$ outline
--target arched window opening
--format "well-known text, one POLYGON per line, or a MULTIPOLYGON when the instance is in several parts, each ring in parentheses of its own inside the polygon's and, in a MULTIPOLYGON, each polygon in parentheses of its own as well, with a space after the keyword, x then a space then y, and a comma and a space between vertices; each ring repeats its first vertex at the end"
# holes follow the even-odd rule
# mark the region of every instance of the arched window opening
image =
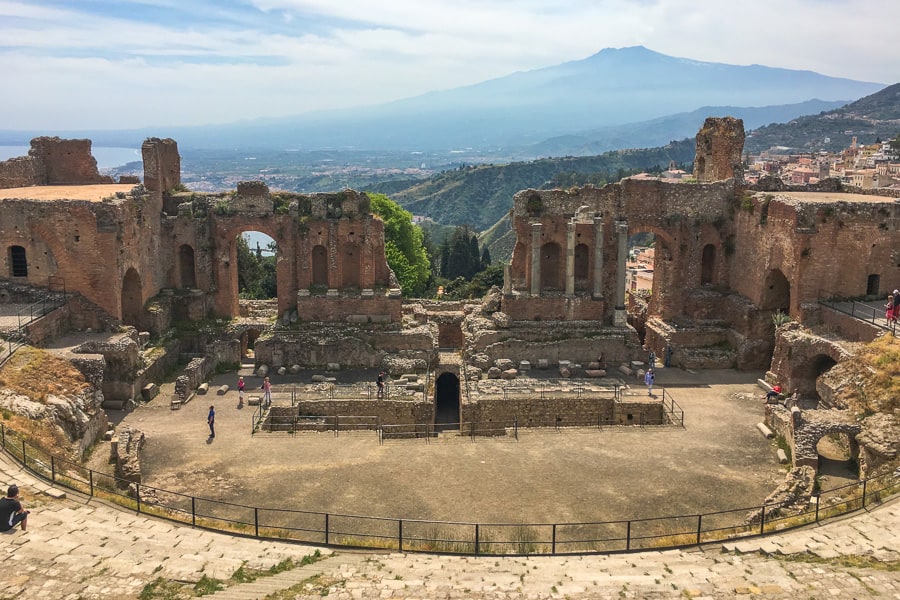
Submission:
POLYGON ((575 289, 582 290, 588 288, 589 268, 589 247, 585 244, 576 244, 574 251, 574 267, 575 289))
POLYGON ((540 256, 541 290, 550 291, 562 290, 562 273, 560 267, 560 246, 554 242, 550 242, 543 245, 540 256))
POLYGON ((342 273, 342 288, 360 288, 360 267, 361 263, 360 256, 360 250, 358 244, 346 243, 342 249, 342 259, 341 263, 342 273))
POLYGON ((9 253, 10 273, 12 277, 28 277, 27 257, 25 248, 17 245, 9 247, 9 253))

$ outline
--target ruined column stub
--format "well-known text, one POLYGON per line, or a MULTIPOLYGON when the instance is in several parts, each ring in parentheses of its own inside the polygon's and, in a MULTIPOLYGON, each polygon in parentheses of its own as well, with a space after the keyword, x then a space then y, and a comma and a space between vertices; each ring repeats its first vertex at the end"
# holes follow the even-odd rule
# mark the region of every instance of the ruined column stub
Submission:
POLYGON ((706 119, 705 123, 696 136, 696 152, 694 164, 694 175, 698 182, 713 182, 733 178, 737 181, 743 181, 742 156, 745 134, 742 120, 731 117, 711 117, 706 119))
POLYGON ((626 271, 627 246, 628 238, 628 225, 626 221, 616 221, 615 226, 617 235, 618 247, 616 269, 616 296, 615 301, 614 324, 616 326, 624 327, 627 323, 627 317, 625 303, 626 271))
POLYGON ((504 279, 503 290, 503 295, 510 296, 512 293, 512 283, 511 264, 507 261, 503 266, 504 279))
POLYGON ((177 187, 180 183, 180 158, 177 147, 177 143, 172 139, 148 138, 142 144, 142 153, 144 168, 144 185, 148 190, 164 192, 177 187))
POLYGON ((594 248, 594 263, 593 286, 592 292, 595 299, 602 297, 603 263, 603 218, 600 216, 594 216, 593 220, 595 233, 594 248))
POLYGON ((540 282, 541 278, 540 259, 541 245, 542 223, 531 223, 531 230, 532 235, 531 246, 531 285, 530 290, 531 296, 536 297, 540 296, 540 282))
POLYGON ((569 297, 574 296, 574 282, 575 278, 574 274, 575 240, 575 224, 573 218, 567 225, 567 231, 565 283, 565 295, 569 297))

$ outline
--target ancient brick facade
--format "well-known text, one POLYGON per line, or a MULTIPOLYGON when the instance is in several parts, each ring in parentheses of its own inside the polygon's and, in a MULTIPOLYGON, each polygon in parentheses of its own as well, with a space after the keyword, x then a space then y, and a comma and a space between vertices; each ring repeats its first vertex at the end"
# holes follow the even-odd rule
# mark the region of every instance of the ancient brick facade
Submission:
POLYGON ((28 156, 15 158, 0 163, 0 189, 45 185, 89 184, 113 183, 112 178, 99 174, 96 161, 91 154, 91 139, 61 139, 57 137, 39 137, 32 140, 28 156))

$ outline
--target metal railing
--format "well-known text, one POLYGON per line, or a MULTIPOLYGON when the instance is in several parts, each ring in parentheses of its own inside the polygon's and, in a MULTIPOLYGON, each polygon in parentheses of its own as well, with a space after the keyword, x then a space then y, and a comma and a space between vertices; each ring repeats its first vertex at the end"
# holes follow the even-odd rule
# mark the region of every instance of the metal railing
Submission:
POLYGON ((435 552, 468 555, 552 555, 623 552, 648 549, 674 548, 782 531, 868 507, 900 491, 900 469, 814 495, 808 509, 794 515, 781 515, 778 507, 765 504, 708 513, 606 521, 567 523, 471 523, 363 516, 246 505, 194 496, 129 481, 93 470, 30 446, 24 436, 0 424, 0 442, 4 451, 33 474, 61 487, 114 502, 138 513, 219 532, 252 536, 256 538, 348 547, 389 549, 405 552, 435 552))
POLYGON ((663 387, 662 392, 662 402, 664 414, 664 421, 666 421, 670 424, 684 427, 684 411, 667 390, 663 387))
POLYGON ((841 300, 820 298, 819 303, 841 313, 849 315, 854 318, 867 322, 874 326, 884 330, 889 331, 896 336, 898 325, 897 321, 887 321, 885 313, 885 309, 877 306, 871 306, 871 303, 854 299, 841 300))

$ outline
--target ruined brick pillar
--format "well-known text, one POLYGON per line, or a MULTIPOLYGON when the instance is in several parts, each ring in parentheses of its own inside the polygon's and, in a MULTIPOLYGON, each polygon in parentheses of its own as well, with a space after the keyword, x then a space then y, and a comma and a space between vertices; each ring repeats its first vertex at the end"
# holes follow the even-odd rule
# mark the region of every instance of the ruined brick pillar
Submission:
POLYGON ((743 181, 742 155, 745 137, 743 121, 732 117, 711 117, 706 119, 705 123, 696 136, 696 152, 694 164, 694 175, 698 182, 713 182, 733 178, 738 182, 743 181))
POLYGON ((594 247, 594 262, 593 285, 593 295, 594 299, 602 297, 603 293, 603 244, 604 240, 603 231, 603 218, 599 216, 593 218, 595 232, 594 247))
POLYGON ((174 188, 180 184, 180 157, 177 147, 177 143, 171 139, 147 138, 142 145, 142 155, 144 167, 144 186, 151 191, 165 192, 174 188))
POLYGON ((614 326, 624 327, 627 323, 627 317, 625 303, 626 273, 627 246, 628 238, 628 225, 626 221, 616 221, 615 226, 617 236, 618 246, 616 272, 616 292, 615 301, 614 326))
POLYGON ((574 274, 575 240, 575 224, 573 218, 567 225, 567 230, 565 284, 565 293, 567 297, 574 297, 574 288, 575 278, 574 274))
POLYGON ((540 266, 541 252, 541 245, 542 223, 531 223, 532 234, 531 247, 531 296, 536 297, 540 296, 541 270, 540 266))
POLYGON ((511 264, 507 261, 503 266, 504 279, 503 290, 503 295, 510 296, 512 293, 512 283, 511 264))

